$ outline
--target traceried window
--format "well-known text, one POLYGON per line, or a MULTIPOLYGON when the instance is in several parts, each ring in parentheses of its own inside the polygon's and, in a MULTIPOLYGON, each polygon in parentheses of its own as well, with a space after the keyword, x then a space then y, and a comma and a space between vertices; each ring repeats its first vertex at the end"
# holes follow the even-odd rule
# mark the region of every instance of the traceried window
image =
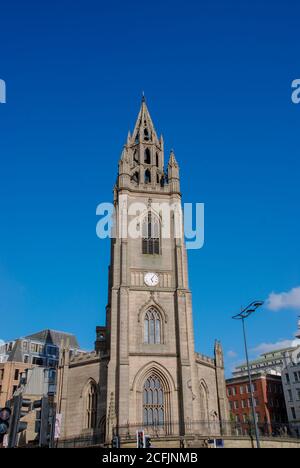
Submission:
POLYGON ((160 253, 160 222, 157 216, 149 211, 147 216, 144 217, 142 228, 142 254, 159 255, 160 253))
POLYGON ((147 379, 144 385, 143 408, 143 422, 145 426, 154 425, 163 425, 165 419, 164 396, 164 392, 161 383, 160 379, 153 375, 147 379))
POLYGON ((86 413, 85 428, 88 429, 92 429, 96 428, 97 420, 97 388, 95 384, 96 383, 91 382, 87 390, 86 395, 86 413))
POLYGON ((162 342, 161 323, 161 317, 159 313, 155 308, 151 308, 146 312, 144 322, 144 343, 149 344, 159 344, 162 342))

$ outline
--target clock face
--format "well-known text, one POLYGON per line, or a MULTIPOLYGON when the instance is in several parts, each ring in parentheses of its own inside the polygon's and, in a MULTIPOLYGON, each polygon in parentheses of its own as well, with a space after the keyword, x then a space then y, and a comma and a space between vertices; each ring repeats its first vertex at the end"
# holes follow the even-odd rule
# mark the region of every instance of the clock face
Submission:
POLYGON ((157 274, 156 273, 148 272, 150 273, 146 273, 144 277, 145 284, 148 286, 157 286, 159 282, 159 279, 157 274))

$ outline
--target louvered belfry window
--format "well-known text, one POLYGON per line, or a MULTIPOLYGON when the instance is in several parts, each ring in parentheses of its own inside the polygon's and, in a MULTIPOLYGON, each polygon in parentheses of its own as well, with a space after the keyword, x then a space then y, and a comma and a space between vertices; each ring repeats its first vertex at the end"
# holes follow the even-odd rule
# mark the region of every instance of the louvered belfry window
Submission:
POLYGON ((142 254, 159 255, 160 253, 160 224, 159 220, 153 213, 149 212, 147 216, 144 218, 142 230, 143 239, 142 240, 142 254))

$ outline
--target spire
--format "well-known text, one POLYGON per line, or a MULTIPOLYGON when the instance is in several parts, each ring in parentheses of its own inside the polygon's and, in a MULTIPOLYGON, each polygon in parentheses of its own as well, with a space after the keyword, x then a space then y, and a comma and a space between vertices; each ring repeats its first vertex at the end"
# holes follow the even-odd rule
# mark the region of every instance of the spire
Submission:
POLYGON ((224 367, 224 359, 222 345, 220 341, 216 340, 215 342, 215 346, 214 350, 215 354, 215 358, 216 366, 221 368, 224 367))
POLYGON ((178 169, 178 165, 175 155, 173 148, 170 153, 169 164, 168 162, 169 167, 172 167, 178 169))
POLYGON ((175 192, 180 192, 179 170, 179 168, 175 155, 174 150, 171 150, 168 165, 168 180, 172 191, 175 192))
POLYGON ((139 112, 133 133, 129 132, 119 161, 118 188, 138 188, 145 191, 149 190, 165 191, 166 177, 164 169, 164 149, 163 138, 158 139, 156 131, 147 106, 144 93, 143 93, 139 112))
POLYGON ((154 143, 158 144, 159 142, 154 125, 152 120, 147 106, 145 96, 143 92, 141 106, 135 126, 134 131, 132 137, 132 143, 135 144, 143 142, 148 143, 154 143))

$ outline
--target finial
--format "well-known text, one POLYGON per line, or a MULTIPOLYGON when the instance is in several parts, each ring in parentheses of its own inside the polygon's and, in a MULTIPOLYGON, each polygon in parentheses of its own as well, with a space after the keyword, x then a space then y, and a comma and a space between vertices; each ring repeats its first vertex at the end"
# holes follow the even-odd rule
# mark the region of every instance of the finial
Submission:
POLYGON ((145 102, 146 101, 145 97, 145 93, 146 92, 142 91, 142 102, 145 102))

